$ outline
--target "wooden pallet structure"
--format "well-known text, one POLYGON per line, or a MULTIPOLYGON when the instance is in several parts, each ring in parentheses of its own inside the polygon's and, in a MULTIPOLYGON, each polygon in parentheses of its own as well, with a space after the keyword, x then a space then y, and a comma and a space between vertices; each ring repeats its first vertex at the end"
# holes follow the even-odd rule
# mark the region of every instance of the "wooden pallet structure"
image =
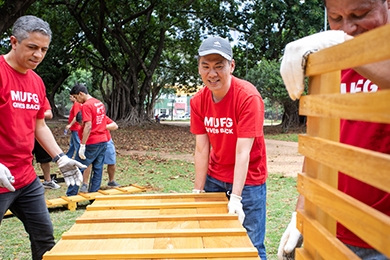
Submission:
MULTIPOLYGON (((64 207, 72 211, 76 210, 77 206, 77 203, 93 200, 97 197, 100 196, 131 194, 145 192, 146 188, 137 185, 131 184, 131 185, 124 187, 112 188, 114 189, 98 190, 97 192, 87 193, 78 193, 78 195, 70 196, 63 196, 54 199, 46 200, 46 204, 48 208, 64 207)), ((8 210, 5 214, 5 216, 12 215, 12 212, 8 210)))
POLYGON ((175 194, 143 194, 107 196, 96 197, 94 202, 86 208, 85 213, 77 219, 75 225, 70 228, 52 249, 43 256, 43 260, 78 259, 179 259, 183 260, 196 259, 209 259, 220 260, 224 259, 259 260, 258 252, 251 242, 244 228, 239 221, 236 214, 228 214, 227 207, 228 201, 224 193, 205 193, 199 194, 183 193, 175 194))
POLYGON ((304 236, 304 247, 296 250, 296 259, 361 259, 336 238, 336 221, 341 223, 373 247, 390 258, 390 217, 337 190, 338 170, 377 188, 390 193, 390 155, 372 151, 340 143, 340 119, 357 120, 390 124, 389 106, 390 90, 383 90, 373 93, 340 94, 340 80, 341 70, 390 59, 390 24, 358 36, 353 39, 342 44, 331 47, 312 54, 308 58, 306 73, 309 77, 309 94, 300 98, 300 115, 307 115, 307 134, 299 136, 298 151, 305 156, 306 163, 304 173, 298 175, 298 190, 305 198, 305 208, 297 213, 297 227, 304 236))

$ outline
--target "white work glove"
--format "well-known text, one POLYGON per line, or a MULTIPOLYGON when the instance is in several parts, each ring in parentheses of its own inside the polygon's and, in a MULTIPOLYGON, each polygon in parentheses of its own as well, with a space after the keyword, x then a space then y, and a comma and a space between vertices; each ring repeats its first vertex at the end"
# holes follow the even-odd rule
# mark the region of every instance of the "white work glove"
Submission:
POLYGON ((0 163, 0 187, 4 187, 8 189, 9 191, 14 192, 15 190, 15 189, 12 184, 14 184, 15 181, 8 168, 4 165, 0 163))
POLYGON ((294 100, 299 99, 304 90, 304 80, 307 55, 313 52, 330 47, 331 46, 339 44, 345 41, 345 33, 340 30, 330 30, 311 35, 289 43, 286 45, 280 69, 280 72, 287 90, 291 99, 294 100))
POLYGON ((243 223, 245 218, 245 214, 243 210, 243 206, 241 202, 242 198, 242 197, 235 194, 230 194, 230 199, 227 206, 228 206, 228 213, 231 214, 237 214, 240 222, 241 224, 243 223))
POLYGON ((203 193, 206 191, 204 190, 194 189, 193 188, 192 193, 196 194, 203 193))
POLYGON ((303 237, 299 231, 296 227, 296 212, 294 212, 293 211, 291 220, 285 231, 282 236, 278 249, 278 251, 277 255, 279 260, 291 259, 295 259, 295 253, 294 249, 301 246, 303 241, 303 237))
POLYGON ((80 144, 80 147, 78 153, 79 157, 83 160, 84 160, 86 159, 85 154, 85 148, 86 150, 85 144, 80 144))
POLYGON ((80 186, 83 180, 83 177, 79 168, 87 168, 87 166, 75 160, 69 158, 69 157, 65 155, 61 157, 57 160, 58 168, 59 168, 64 177, 65 182, 67 186, 74 185, 80 186))

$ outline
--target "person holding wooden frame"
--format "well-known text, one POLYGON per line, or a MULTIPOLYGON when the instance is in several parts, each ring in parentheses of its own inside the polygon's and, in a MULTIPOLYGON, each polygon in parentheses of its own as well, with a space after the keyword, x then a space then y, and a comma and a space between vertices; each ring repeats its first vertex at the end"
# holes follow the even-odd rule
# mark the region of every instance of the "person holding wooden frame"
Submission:
MULTIPOLYGON (((390 23, 390 13, 389 9, 390 1, 382 0, 367 1, 363 0, 327 0, 323 2, 327 10, 329 25, 332 30, 315 34, 290 43, 286 47, 281 66, 280 72, 290 96, 294 100, 300 97, 304 90, 304 80, 305 61, 311 52, 326 48, 343 42, 363 33, 384 25, 390 23)), ((390 125, 386 124, 347 120, 340 120, 340 142, 346 144, 390 155, 390 125)), ((390 89, 390 78, 388 74, 390 66, 390 61, 385 61, 349 69, 342 71, 340 93, 375 92, 381 89, 390 89)), ((384 191, 364 183, 339 171, 338 182, 338 189, 356 199, 389 216, 390 216, 390 194, 384 191)), ((362 259, 389 259, 379 252, 338 222, 336 232, 337 238, 362 259)), ((296 227, 296 212, 294 212, 292 219, 281 239, 278 251, 278 259, 284 259, 296 248, 300 235, 296 227)), ((295 209, 304 209, 304 197, 300 195, 295 209)))

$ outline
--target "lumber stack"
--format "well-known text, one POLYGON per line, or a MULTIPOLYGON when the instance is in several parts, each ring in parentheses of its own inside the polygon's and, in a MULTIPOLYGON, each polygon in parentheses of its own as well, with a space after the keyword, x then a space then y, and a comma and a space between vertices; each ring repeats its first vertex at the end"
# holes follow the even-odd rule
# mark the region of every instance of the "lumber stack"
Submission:
POLYGON ((245 230, 238 220, 237 215, 226 213, 228 201, 224 193, 182 194, 154 194, 132 195, 117 195, 96 197, 94 202, 88 206, 84 214, 79 218, 71 229, 63 234, 61 240, 48 252, 43 256, 44 260, 55 259, 173 259, 235 259, 250 260, 259 259, 257 251, 251 242, 245 230))
MULTIPOLYGON (((94 200, 97 196, 108 195, 112 195, 129 194, 145 192, 147 188, 133 184, 125 187, 120 187, 104 190, 98 190, 97 192, 85 193, 78 193, 78 195, 70 196, 62 196, 58 198, 46 200, 46 204, 48 208, 52 208, 63 207, 67 209, 72 211, 76 210, 78 203, 88 201, 94 200)), ((12 212, 8 209, 4 216, 12 215, 12 212)))

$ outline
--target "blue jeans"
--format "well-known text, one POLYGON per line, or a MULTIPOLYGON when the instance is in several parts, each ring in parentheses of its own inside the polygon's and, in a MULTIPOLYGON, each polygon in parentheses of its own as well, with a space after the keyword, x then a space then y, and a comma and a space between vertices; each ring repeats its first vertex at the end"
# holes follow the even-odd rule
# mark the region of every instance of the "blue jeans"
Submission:
POLYGON ((69 149, 66 154, 69 158, 73 158, 75 151, 77 154, 80 146, 80 141, 79 136, 77 131, 71 131, 71 133, 70 144, 69 149))
MULTIPOLYGON (((246 229, 247 233, 253 244, 257 248, 259 256, 263 260, 267 259, 266 255, 266 251, 264 243, 266 228, 266 198, 267 194, 266 183, 262 184, 263 185, 253 186, 245 185, 241 195, 242 197, 243 210, 245 214, 245 217, 243 225, 246 229)), ((206 181, 204 189, 207 192, 227 192, 231 193, 233 184, 220 181, 207 175, 206 181)))
MULTIPOLYGON (((0 223, 3 217, 8 208, 15 216, 21 220, 26 231, 29 235, 32 253, 32 259, 37 260, 41 260, 44 253, 49 250, 55 245, 53 233, 53 228, 49 213, 46 204, 44 194, 44 189, 38 177, 37 177, 35 181, 25 187, 24 187, 13 192, 4 193, 0 194, 0 223)), ((3 245, 5 246, 6 241, 2 241, 3 245)))
POLYGON ((385 260, 390 259, 376 250, 371 248, 365 248, 353 246, 346 244, 345 244, 348 248, 352 250, 357 256, 364 260, 385 260))
MULTIPOLYGON (((91 173, 89 187, 89 192, 97 192, 100 188, 102 177, 104 157, 107 145, 107 142, 103 142, 96 144, 86 145, 85 155, 86 159, 82 160, 79 156, 77 151, 76 155, 75 160, 84 164, 87 166, 92 164, 92 168, 91 173)), ((80 186, 74 185, 70 185, 67 190, 66 195, 68 196, 77 195, 80 186)), ((85 169, 81 169, 82 174, 85 169)))

